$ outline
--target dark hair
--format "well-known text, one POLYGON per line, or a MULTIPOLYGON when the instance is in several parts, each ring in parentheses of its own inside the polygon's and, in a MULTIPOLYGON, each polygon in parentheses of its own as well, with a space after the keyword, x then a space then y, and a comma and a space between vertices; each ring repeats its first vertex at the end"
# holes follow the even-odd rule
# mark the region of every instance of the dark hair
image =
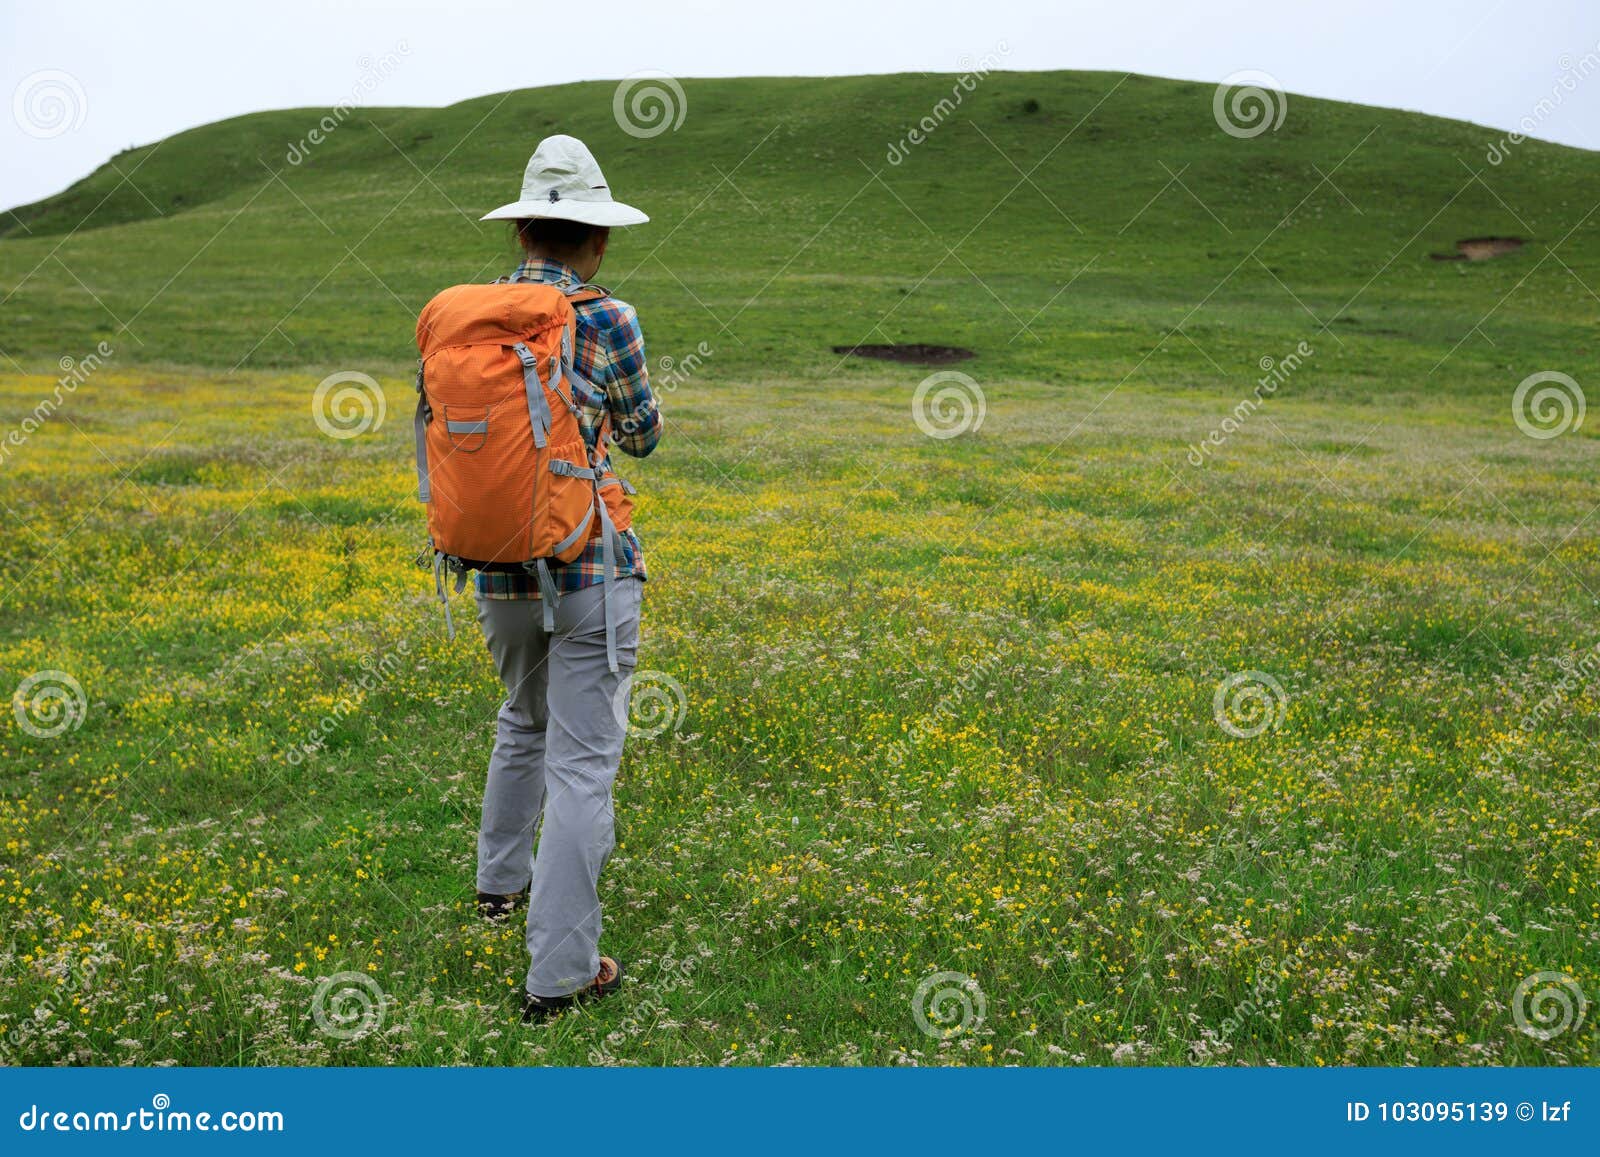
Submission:
POLYGON ((581 250, 597 235, 606 235, 610 230, 606 227, 553 218, 530 218, 517 220, 514 225, 517 241, 526 253, 537 249, 563 253, 571 253, 581 250))

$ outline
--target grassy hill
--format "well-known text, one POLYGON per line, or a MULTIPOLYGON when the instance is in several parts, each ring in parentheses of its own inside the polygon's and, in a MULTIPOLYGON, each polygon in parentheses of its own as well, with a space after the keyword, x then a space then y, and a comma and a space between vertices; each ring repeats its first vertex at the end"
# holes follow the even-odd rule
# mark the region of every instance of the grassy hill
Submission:
POLYGON ((222 366, 402 365, 410 356, 410 318, 437 287, 500 272, 513 252, 504 228, 475 218, 514 194, 527 153, 544 133, 567 130, 591 143, 619 195, 647 208, 654 220, 617 240, 603 280, 642 309, 656 351, 679 354, 709 341, 722 371, 837 372, 828 347, 865 340, 935 342, 973 347, 986 369, 1052 380, 1178 380, 1247 371, 1261 357, 1331 324, 1348 389, 1411 390, 1453 348, 1447 380, 1460 389, 1478 373, 1562 350, 1574 324, 1592 324, 1600 275, 1600 218, 1590 215, 1600 156, 1529 140, 1495 168, 1483 158, 1499 134, 1464 123, 1291 96, 1281 128, 1247 140, 1224 134, 1213 117, 1213 86, 1103 73, 996 74, 979 82, 947 116, 934 110, 957 89, 949 76, 688 81, 682 128, 647 140, 627 136, 613 119, 610 82, 517 91, 437 109, 357 109, 297 166, 285 159, 327 110, 298 110, 237 117, 122 154, 67 192, 0 217, 0 348, 17 358, 52 361, 107 336, 127 358, 222 366), (1533 242, 1519 253, 1486 264, 1434 263, 1427 255, 1481 234, 1516 234, 1533 242), (888 150, 929 115, 938 126, 893 165, 888 150), (1155 340, 1181 326, 1182 335, 1146 357, 1155 340))
POLYGON ((1100 73, 991 75, 896 165, 885 154, 952 92, 953 77, 689 81, 682 129, 637 140, 614 123, 611 83, 514 92, 437 110, 361 109, 296 166, 283 159, 324 110, 243 116, 125 154, 62 196, 12 211, 0 242, 0 689, 16 689, 0 740, 0 1060, 46 1063, 1596 1064, 1600 1037, 1590 1022, 1538 1034, 1575 986, 1600 999, 1599 538, 1595 418, 1529 437, 1511 411, 1517 384, 1540 370, 1591 378, 1600 305, 1600 156, 1528 141, 1487 166, 1492 133, 1468 125, 1293 96, 1278 130, 1241 140, 1218 128, 1211 87, 1100 73), (640 308, 668 426, 658 452, 629 465, 650 572, 630 740, 616 791, 617 853, 602 882, 605 942, 633 978, 617 998, 535 1030, 515 1022, 525 960, 519 928, 486 925, 472 910, 477 809, 501 691, 461 598, 452 642, 415 557, 424 537, 409 450, 413 315, 438 287, 508 269, 509 236, 474 218, 512 195, 533 141, 559 128, 591 142, 618 194, 655 218, 615 240, 603 279, 640 308), (842 358, 830 348, 866 340, 965 345, 974 412, 955 428, 912 401, 928 368, 842 358), (312 391, 335 370, 373 374, 388 415, 332 437, 313 419, 312 391), (1529 244, 1486 262, 1431 261, 1459 238, 1514 234, 1529 244), (58 384, 102 340, 114 352, 72 389, 58 384))

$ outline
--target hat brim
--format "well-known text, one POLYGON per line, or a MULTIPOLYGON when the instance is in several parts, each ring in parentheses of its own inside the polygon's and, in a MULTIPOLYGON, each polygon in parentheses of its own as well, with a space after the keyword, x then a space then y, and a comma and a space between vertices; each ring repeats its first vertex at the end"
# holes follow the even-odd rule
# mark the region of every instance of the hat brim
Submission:
POLYGON ((583 201, 572 199, 565 199, 555 202, 544 200, 524 200, 504 205, 481 217, 482 221, 538 218, 567 220, 590 225, 607 227, 636 225, 648 222, 649 218, 644 212, 624 203, 612 201, 583 201))

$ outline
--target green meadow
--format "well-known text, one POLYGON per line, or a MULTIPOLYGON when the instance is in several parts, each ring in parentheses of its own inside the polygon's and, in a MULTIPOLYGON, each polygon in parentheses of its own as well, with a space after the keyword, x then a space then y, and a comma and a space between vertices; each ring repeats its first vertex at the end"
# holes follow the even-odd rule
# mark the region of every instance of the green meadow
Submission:
POLYGON ((1600 614, 1596 420, 1582 413, 1600 339, 1600 156, 1455 122, 1280 93, 1282 122, 1254 135, 1224 131, 1210 86, 1117 73, 991 73, 964 87, 951 75, 681 81, 681 125, 647 137, 625 131, 608 81, 497 94, 441 109, 355 107, 312 143, 324 108, 265 113, 204 126, 122 154, 62 194, 0 216, 0 685, 12 696, 0 743, 0 1061, 33 1064, 1594 1064, 1600 1049, 1600 614), (511 235, 475 218, 513 196, 533 143, 559 130, 592 146, 617 196, 652 213, 650 224, 615 234, 600 281, 638 308, 667 426, 658 451, 630 468, 650 573, 629 743, 615 797, 618 849, 602 882, 609 951, 629 968, 622 995, 533 1029, 517 1022, 521 929, 484 924, 472 908, 477 812, 500 690, 463 598, 452 643, 417 554, 425 539, 410 462, 414 316, 437 289, 510 271, 511 235), (892 342, 962 347, 971 358, 940 365, 865 360, 835 349, 892 342), (1524 243, 1488 260, 1454 260, 1457 241, 1491 236, 1524 243))

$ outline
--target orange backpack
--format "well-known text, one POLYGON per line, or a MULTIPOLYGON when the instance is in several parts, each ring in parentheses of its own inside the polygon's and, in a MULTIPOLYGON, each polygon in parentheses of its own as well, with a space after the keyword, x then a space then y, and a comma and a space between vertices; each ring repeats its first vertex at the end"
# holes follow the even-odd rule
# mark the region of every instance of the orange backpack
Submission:
POLYGON ((610 598, 620 546, 619 531, 632 526, 632 489, 606 466, 609 417, 601 388, 584 380, 573 367, 575 316, 572 303, 606 296, 605 289, 528 282, 460 285, 440 292, 422 310, 416 329, 420 360, 414 428, 419 501, 425 502, 435 584, 453 638, 443 572, 453 571, 458 594, 471 570, 527 571, 538 579, 546 632, 554 629, 553 610, 559 598, 549 565, 574 561, 591 541, 600 538, 606 595, 606 636, 611 670, 618 669, 610 598), (598 402, 603 415, 592 450, 583 437, 579 420, 584 402, 598 402))

